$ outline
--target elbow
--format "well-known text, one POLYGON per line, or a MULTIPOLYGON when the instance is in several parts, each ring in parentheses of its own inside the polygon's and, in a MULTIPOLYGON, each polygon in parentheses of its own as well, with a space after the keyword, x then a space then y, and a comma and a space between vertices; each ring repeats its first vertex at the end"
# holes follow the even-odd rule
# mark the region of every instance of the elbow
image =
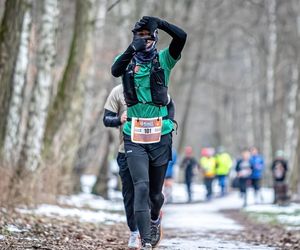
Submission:
POLYGON ((185 42, 187 39, 187 33, 183 30, 181 29, 180 28, 176 34, 176 40, 180 41, 181 43, 185 43, 185 42))
POLYGON ((187 39, 187 33, 184 31, 182 31, 180 35, 180 39, 182 43, 185 43, 187 39))
POLYGON ((104 114, 103 119, 103 123, 105 127, 109 127, 109 124, 108 120, 104 114))
POLYGON ((117 71, 113 68, 111 70, 111 74, 115 77, 119 77, 120 76, 117 71))
POLYGON ((120 77, 122 74, 118 71, 120 70, 116 70, 118 69, 113 65, 111 68, 111 74, 115 77, 120 77))
POLYGON ((105 127, 109 127, 108 126, 107 122, 105 118, 103 118, 103 123, 105 127))
POLYGON ((186 41, 187 39, 187 33, 184 31, 182 31, 181 38, 182 40, 186 41))

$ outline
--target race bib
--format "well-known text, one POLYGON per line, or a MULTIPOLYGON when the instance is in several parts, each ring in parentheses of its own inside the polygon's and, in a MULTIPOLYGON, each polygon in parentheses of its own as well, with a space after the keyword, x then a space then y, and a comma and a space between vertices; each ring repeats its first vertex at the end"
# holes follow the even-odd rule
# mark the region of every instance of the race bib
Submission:
POLYGON ((131 133, 131 141, 136 143, 145 144, 155 143, 160 142, 161 137, 162 123, 162 117, 154 118, 134 118, 133 116, 132 120, 131 133))

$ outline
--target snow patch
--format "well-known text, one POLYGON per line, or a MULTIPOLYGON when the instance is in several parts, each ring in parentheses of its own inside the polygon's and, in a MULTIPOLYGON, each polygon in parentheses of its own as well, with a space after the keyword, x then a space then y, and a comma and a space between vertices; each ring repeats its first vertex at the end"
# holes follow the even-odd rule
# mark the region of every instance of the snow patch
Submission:
POLYGON ((14 225, 8 225, 6 228, 6 230, 12 233, 19 233, 26 232, 29 230, 25 229, 20 229, 14 225))
POLYGON ((59 203, 77 207, 79 208, 86 207, 93 209, 100 210, 119 211, 123 211, 124 207, 122 202, 114 202, 107 200, 106 200, 99 196, 94 195, 90 194, 82 193, 81 194, 69 196, 61 196, 59 199, 59 203))
POLYGON ((282 206, 270 204, 265 204, 253 205, 246 208, 244 209, 248 212, 269 213, 276 213, 274 214, 280 213, 291 214, 296 212, 300 212, 300 204, 295 204, 293 203, 288 206, 282 206))
POLYGON ((121 222, 125 222, 125 218, 123 215, 117 214, 101 211, 96 211, 86 210, 74 208, 63 208, 58 206, 52 205, 43 204, 36 209, 31 210, 19 209, 17 209, 21 212, 26 213, 30 213, 52 217, 62 216, 63 217, 73 217, 77 218, 81 221, 83 222, 100 223, 104 223, 115 222, 113 223, 121 222))

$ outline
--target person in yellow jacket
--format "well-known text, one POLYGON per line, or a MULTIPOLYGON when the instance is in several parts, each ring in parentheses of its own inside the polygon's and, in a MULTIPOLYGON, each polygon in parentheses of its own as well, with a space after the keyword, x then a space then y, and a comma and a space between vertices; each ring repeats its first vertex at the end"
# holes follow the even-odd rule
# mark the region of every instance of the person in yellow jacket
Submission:
POLYGON ((206 198, 208 201, 211 200, 213 192, 212 191, 212 185, 215 175, 216 165, 216 161, 214 157, 213 158, 214 153, 214 149, 212 148, 203 148, 201 151, 200 165, 203 173, 204 179, 204 183, 207 191, 206 198))
POLYGON ((216 178, 218 179, 218 183, 221 189, 221 196, 225 196, 227 191, 227 178, 233 163, 231 158, 229 154, 225 152, 225 151, 224 147, 220 146, 217 150, 217 153, 215 157, 216 163, 216 178))

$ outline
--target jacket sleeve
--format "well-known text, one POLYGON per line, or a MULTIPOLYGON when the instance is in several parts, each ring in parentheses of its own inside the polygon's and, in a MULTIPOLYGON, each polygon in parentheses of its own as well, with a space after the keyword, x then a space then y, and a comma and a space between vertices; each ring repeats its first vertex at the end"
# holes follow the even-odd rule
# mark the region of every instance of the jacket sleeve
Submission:
POLYGON ((176 60, 178 59, 185 44, 187 37, 187 35, 185 31, 184 31, 180 28, 174 25, 169 23, 166 21, 162 20, 159 28, 167 33, 173 38, 170 44, 169 49, 170 55, 176 60))
POLYGON ((171 98, 170 101, 167 105, 168 115, 169 119, 174 120, 175 116, 175 104, 173 100, 171 98))
POLYGON ((241 160, 238 160, 235 168, 236 172, 239 172, 240 170, 240 166, 241 160))
POLYGON ((124 53, 119 56, 113 64, 111 68, 111 72, 114 77, 118 77, 124 74, 127 67, 133 57, 135 52, 131 45, 129 46, 124 53))
POLYGON ((117 114, 117 113, 110 111, 106 109, 104 111, 103 122, 106 127, 117 127, 121 125, 122 124, 120 118, 117 114))

